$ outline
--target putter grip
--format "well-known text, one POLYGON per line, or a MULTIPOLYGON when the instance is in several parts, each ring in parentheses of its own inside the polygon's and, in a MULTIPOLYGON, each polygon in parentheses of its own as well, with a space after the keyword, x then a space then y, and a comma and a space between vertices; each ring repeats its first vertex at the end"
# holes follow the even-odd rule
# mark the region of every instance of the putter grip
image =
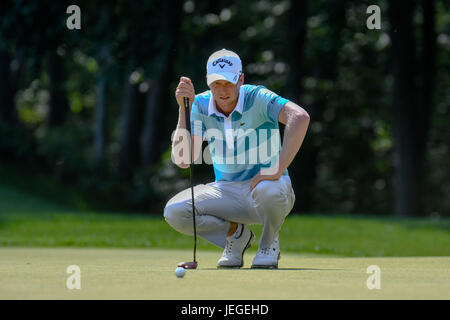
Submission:
POLYGON ((185 115, 186 125, 186 129, 187 129, 189 133, 191 133, 190 118, 189 102, 189 98, 185 97, 184 97, 185 115))

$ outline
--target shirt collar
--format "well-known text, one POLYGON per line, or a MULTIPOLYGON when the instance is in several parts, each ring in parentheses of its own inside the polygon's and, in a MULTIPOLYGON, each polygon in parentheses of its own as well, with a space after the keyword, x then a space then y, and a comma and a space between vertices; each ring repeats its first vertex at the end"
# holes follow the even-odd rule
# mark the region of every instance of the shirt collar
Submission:
MULTIPOLYGON (((211 94, 209 101, 208 110, 208 116, 215 114, 220 117, 226 118, 224 114, 223 114, 217 110, 213 94, 212 95, 212 91, 211 94)), ((241 86, 239 92, 239 97, 236 106, 233 111, 230 115, 235 111, 239 112, 241 114, 243 113, 244 97, 244 93, 243 86, 241 86)))

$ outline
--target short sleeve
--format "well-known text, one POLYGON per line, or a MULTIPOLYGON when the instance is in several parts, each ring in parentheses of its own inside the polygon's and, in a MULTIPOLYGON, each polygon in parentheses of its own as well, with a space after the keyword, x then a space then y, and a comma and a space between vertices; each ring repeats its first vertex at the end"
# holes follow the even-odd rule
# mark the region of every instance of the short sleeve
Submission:
POLYGON ((274 122, 278 122, 278 117, 280 112, 283 107, 289 100, 284 98, 269 90, 263 87, 258 93, 258 99, 263 107, 263 111, 266 116, 268 121, 274 122))
POLYGON ((192 106, 192 107, 190 119, 191 125, 191 131, 192 135, 202 136, 203 137, 205 136, 206 128, 203 119, 203 115, 199 112, 198 101, 196 97, 192 106))

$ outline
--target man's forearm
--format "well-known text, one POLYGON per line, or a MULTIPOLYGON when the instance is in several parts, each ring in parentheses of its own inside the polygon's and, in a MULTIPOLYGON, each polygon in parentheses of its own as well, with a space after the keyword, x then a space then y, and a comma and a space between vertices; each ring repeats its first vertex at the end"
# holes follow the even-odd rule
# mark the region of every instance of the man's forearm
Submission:
MULTIPOLYGON (((172 144, 172 159, 177 159, 181 156, 179 155, 174 153, 175 150, 179 150, 181 148, 176 148, 179 143, 187 144, 187 139, 185 139, 186 135, 186 127, 184 110, 185 109, 180 107, 179 110, 179 114, 178 121, 176 129, 174 133, 172 144)), ((176 164, 181 168, 185 168, 189 167, 189 164, 183 163, 179 162, 181 161, 176 161, 176 164)), ((184 150, 188 150, 188 145, 181 149, 184 150)))
POLYGON ((279 158, 279 166, 278 171, 280 175, 291 163, 298 152, 302 144, 306 134, 309 123, 309 115, 305 112, 303 112, 289 118, 286 124, 284 132, 283 143, 279 158))

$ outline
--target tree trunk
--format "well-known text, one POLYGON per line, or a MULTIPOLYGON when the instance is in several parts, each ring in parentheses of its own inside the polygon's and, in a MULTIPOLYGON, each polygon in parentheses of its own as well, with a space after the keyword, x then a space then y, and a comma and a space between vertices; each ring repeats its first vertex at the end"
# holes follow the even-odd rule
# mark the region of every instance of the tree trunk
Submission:
MULTIPOLYGON (((421 104, 417 109, 418 115, 416 118, 416 126, 415 130, 419 130, 420 134, 418 138, 418 172, 420 184, 420 193, 424 195, 426 188, 426 148, 428 140, 431 117, 434 109, 434 97, 436 73, 436 49, 435 12, 435 0, 422 0, 423 17, 422 34, 422 49, 421 64, 422 68, 421 91, 421 104)), ((422 196, 417 213, 424 213, 425 207, 424 201, 422 196)))
POLYGON ((145 166, 150 165, 158 161, 161 154, 160 148, 164 121, 162 118, 167 111, 162 109, 169 104, 167 103, 161 103, 163 94, 165 98, 164 91, 168 89, 166 75, 161 74, 162 78, 159 78, 157 82, 153 86, 147 97, 145 121, 145 128, 143 132, 142 143, 142 164, 145 166))
POLYGON ((68 99, 67 101, 66 92, 64 86, 65 82, 63 68, 63 62, 60 56, 56 55, 56 50, 52 50, 48 55, 48 59, 47 63, 50 82, 50 91, 49 114, 48 121, 49 127, 54 127, 62 124, 66 117, 69 110, 68 99))
POLYGON ((163 147, 169 145, 170 135, 167 135, 165 127, 167 111, 174 93, 168 91, 173 75, 173 67, 176 55, 176 49, 178 45, 179 35, 181 25, 182 1, 178 0, 174 0, 165 2, 161 18, 163 22, 162 32, 166 33, 164 49, 161 52, 162 57, 161 61, 163 61, 159 67, 154 77, 154 82, 148 95, 146 106, 144 121, 144 127, 141 139, 141 153, 142 165, 147 166, 156 162, 160 159, 163 147))
MULTIPOLYGON (((429 102, 422 106, 425 102, 423 97, 428 97, 430 93, 424 94, 419 94, 420 88, 417 84, 420 69, 416 74, 415 46, 412 20, 415 6, 413 2, 405 7, 397 1, 390 1, 390 16, 391 28, 393 73, 394 79, 393 105, 394 121, 395 198, 395 215, 400 216, 413 216, 423 214, 424 157, 426 138, 424 130, 430 114, 426 109, 422 114, 421 108, 430 108, 429 102)), ((425 49, 423 53, 428 53, 430 49, 425 49)), ((424 84, 425 89, 429 84, 424 84)), ((427 90, 432 92, 432 87, 427 90)), ((427 62, 423 61, 425 67, 427 62)), ((422 77, 422 82, 426 77, 422 77)))
POLYGON ((422 57, 422 99, 421 108, 417 108, 421 113, 419 119, 426 120, 421 123, 421 125, 423 132, 421 142, 422 147, 426 147, 431 116, 434 104, 434 95, 436 71, 436 42, 435 19, 435 0, 422 0, 423 14, 423 24, 422 29, 423 41, 422 46, 423 50, 422 57))
POLYGON ((301 101, 303 70, 303 64, 306 41, 306 25, 308 6, 308 1, 299 1, 291 0, 290 5, 288 25, 289 29, 287 45, 288 47, 289 70, 287 86, 287 96, 295 101, 301 101))
MULTIPOLYGON (((108 86, 107 73, 109 64, 110 52, 110 46, 108 40, 103 40, 99 48, 97 56, 97 61, 99 68, 97 76, 96 99, 96 106, 94 124, 94 160, 95 166, 100 173, 104 172, 105 166, 105 153, 107 142, 107 102, 107 90, 108 86)), ((100 9, 99 27, 100 33, 108 31, 108 27, 110 11, 107 6, 103 5, 100 9)))
MULTIPOLYGON (((306 39, 306 35, 307 5, 308 1, 299 1, 291 0, 290 7, 288 25, 290 29, 287 33, 288 56, 289 70, 286 97, 291 100, 302 106, 302 81, 304 73, 303 63, 306 39)), ((294 191, 296 195, 296 200, 293 211, 309 211, 312 207, 312 186, 315 180, 315 170, 310 170, 309 166, 316 162, 316 153, 311 152, 311 147, 306 138, 304 143, 298 154, 293 160, 288 169, 289 173, 292 178, 292 183, 294 191)), ((314 112, 306 105, 305 107, 309 113, 314 112)))
POLYGON ((13 86, 10 67, 11 61, 11 55, 5 50, 0 49, 0 79, 2 79, 2 84, 0 87, 0 121, 7 123, 15 122, 16 117, 14 111, 14 91, 13 86))
POLYGON ((144 97, 146 96, 139 92, 138 85, 131 83, 129 79, 130 73, 128 73, 124 85, 124 92, 122 105, 121 122, 121 128, 120 149, 118 157, 118 173, 120 178, 127 179, 131 177, 133 168, 139 163, 139 138, 141 130, 141 123, 144 105, 144 97))
MULTIPOLYGON (((296 202, 292 211, 303 212, 309 212, 313 210, 314 196, 313 192, 315 183, 317 176, 317 170, 319 151, 319 147, 315 144, 314 137, 308 134, 298 154, 294 159, 288 169, 293 179, 293 187, 296 194, 296 202)), ((341 32, 345 24, 345 5, 346 1, 340 0, 327 1, 326 8, 329 18, 327 22, 331 27, 328 41, 331 44, 321 53, 320 62, 316 69, 316 75, 321 79, 336 81, 337 75, 337 65, 336 58, 342 45, 340 37, 341 32)), ((292 97, 296 98, 295 91, 300 92, 300 85, 303 72, 302 65, 303 50, 306 36, 306 27, 304 26, 307 18, 307 9, 305 1, 292 1, 290 14, 291 25, 296 25, 298 29, 296 32, 289 32, 290 37, 289 42, 294 42, 290 50, 290 62, 291 68, 288 87, 292 90, 292 97)), ((323 122, 323 114, 327 106, 327 101, 326 97, 316 97, 313 104, 305 107, 310 116, 312 122, 323 122)), ((300 98, 297 102, 302 105, 300 98)))
POLYGON ((96 91, 96 105, 94 125, 94 159, 96 168, 103 171, 105 158, 105 152, 107 141, 107 126, 106 128, 107 120, 107 76, 105 70, 108 57, 108 45, 104 44, 101 50, 99 59, 100 70, 98 76, 96 91))

